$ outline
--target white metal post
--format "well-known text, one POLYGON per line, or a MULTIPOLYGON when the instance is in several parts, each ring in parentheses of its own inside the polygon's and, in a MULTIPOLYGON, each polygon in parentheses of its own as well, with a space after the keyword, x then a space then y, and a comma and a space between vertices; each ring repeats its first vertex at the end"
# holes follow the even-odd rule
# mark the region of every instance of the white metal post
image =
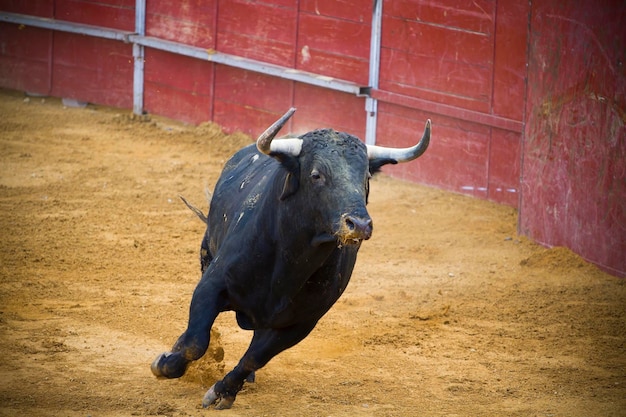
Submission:
MULTIPOLYGON (((144 46, 137 43, 133 43, 134 70, 133 81, 133 113, 139 115, 143 114, 144 81, 144 46)), ((146 0, 136 0, 135 17, 135 28, 136 34, 143 37, 145 34, 145 24, 146 0)))
MULTIPOLYGON (((383 0, 374 0, 371 30, 370 55, 369 66, 369 82, 368 84, 370 88, 378 88, 379 82, 380 53, 381 43, 382 10, 383 6, 383 0)), ((376 143, 377 113, 377 100, 367 96, 365 100, 366 122, 366 135, 365 140, 366 144, 373 145, 376 143)))

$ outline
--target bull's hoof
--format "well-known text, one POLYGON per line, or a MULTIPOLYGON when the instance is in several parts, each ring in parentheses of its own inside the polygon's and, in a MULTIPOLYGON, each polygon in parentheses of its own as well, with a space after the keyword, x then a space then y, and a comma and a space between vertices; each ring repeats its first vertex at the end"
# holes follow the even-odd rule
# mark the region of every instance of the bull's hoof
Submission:
POLYGON ((215 409, 217 410, 230 409, 233 405, 235 398, 225 397, 215 392, 215 383, 206 393, 203 398, 202 405, 205 409, 206 408, 215 403, 215 409))
POLYGON ((168 355, 165 353, 160 354, 162 355, 157 356, 157 358, 152 362, 151 366, 151 370, 153 374, 154 375, 158 378, 165 378, 160 369, 159 364, 161 362, 162 358, 166 357, 168 355))
POLYGON ((178 378, 184 375, 188 364, 188 361, 179 354, 181 353, 173 353, 163 353, 154 360, 151 365, 151 371, 158 379, 169 378, 178 378))

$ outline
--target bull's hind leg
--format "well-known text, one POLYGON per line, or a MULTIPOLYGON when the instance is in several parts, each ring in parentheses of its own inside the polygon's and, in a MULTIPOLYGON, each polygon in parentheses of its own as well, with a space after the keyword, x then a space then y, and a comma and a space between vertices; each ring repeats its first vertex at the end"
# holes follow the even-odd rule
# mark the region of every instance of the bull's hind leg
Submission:
POLYGON ((208 348, 210 337, 210 330, 218 314, 226 309, 228 304, 225 285, 222 280, 218 281, 212 277, 217 276, 208 270, 203 276, 194 292, 190 306, 188 326, 185 332, 181 335, 173 346, 171 352, 167 352, 160 355, 152 362, 151 369, 154 375, 160 378, 177 378, 183 376, 189 363, 202 357, 208 348))
POLYGON ((216 409, 226 409, 231 407, 237 394, 241 389, 248 376, 264 366, 275 356, 281 352, 297 344, 309 334, 318 322, 314 321, 279 329, 265 329, 255 330, 250 346, 235 368, 220 381, 216 383, 208 390, 203 399, 203 407, 207 407, 214 403, 216 409))

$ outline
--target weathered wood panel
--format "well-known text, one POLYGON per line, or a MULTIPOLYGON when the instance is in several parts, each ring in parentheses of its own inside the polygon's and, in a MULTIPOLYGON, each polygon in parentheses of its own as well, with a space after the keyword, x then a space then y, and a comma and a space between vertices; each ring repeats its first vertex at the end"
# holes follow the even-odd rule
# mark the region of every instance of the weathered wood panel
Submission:
POLYGON ((146 35, 178 42, 189 45, 206 48, 215 48, 215 36, 217 17, 217 0, 186 0, 178 2, 159 1, 155 2, 148 2, 146 13, 146 35))
MULTIPOLYGON (((46 95, 50 93, 51 87, 51 62, 53 31, 30 27, 24 27, 0 22, 0 86, 25 91, 36 94, 46 95)), ((0 0, 0 10, 8 12, 26 14, 39 17, 53 17, 54 9, 53 0, 34 0, 27 2, 20 0, 0 0)))
POLYGON ((111 40, 57 32, 54 37, 52 76, 53 83, 50 94, 54 96, 71 98, 96 103, 119 107, 132 107, 133 69, 132 46, 111 40))
POLYGON ((323 16, 335 18, 339 20, 371 24, 372 10, 372 2, 357 0, 344 0, 340 1, 334 0, 299 0, 299 11, 319 16, 323 16))
POLYGON ((55 0, 54 5, 54 17, 61 20, 107 27, 116 29, 133 31, 135 26, 135 19, 134 15, 135 7, 135 0, 55 0))
POLYGON ((335 17, 321 16, 314 14, 302 13, 299 18, 298 35, 298 59, 297 68, 303 70, 326 75, 336 78, 353 81, 364 85, 368 83, 370 30, 370 22, 358 22, 339 19, 335 17))
POLYGON ((217 30, 217 49, 222 52, 259 60, 289 67, 293 67, 295 60, 295 48, 297 32, 297 10, 295 6, 287 7, 269 3, 260 3, 237 0, 220 2, 219 14, 217 30))
POLYGON ((492 84, 495 7, 494 2, 452 2, 448 0, 436 2, 403 1, 389 3, 383 10, 380 89, 485 112, 490 111, 492 84))
POLYGON ((492 0, 481 0, 469 2, 464 0, 432 0, 428 1, 414 0, 394 0, 384 2, 384 14, 391 16, 396 16, 429 24, 469 33, 474 32, 487 35, 493 32, 493 26, 496 2, 492 0))
POLYGON ((522 121, 523 117, 526 89, 526 73, 528 26, 529 2, 514 0, 499 0, 497 4, 494 65, 493 76, 493 90, 492 113, 515 120, 522 121))
POLYGON ((550 246, 566 246, 588 259, 619 275, 626 276, 626 111, 626 77, 623 69, 626 58, 626 6, 623 2, 607 0, 591 3, 580 0, 569 0, 565 2, 537 3, 532 8, 527 111, 524 150, 520 232, 550 246))
POLYGON ((331 127, 339 131, 345 131, 363 139, 365 135, 365 121, 364 98, 356 98, 352 95, 324 89, 304 84, 295 84, 294 106, 298 108, 299 117, 294 123, 294 132, 301 133, 314 129, 331 127))
POLYGON ((521 146, 519 133, 504 130, 495 128, 491 128, 491 133, 489 153, 489 167, 487 189, 487 198, 491 200, 509 205, 514 207, 518 207, 520 195, 521 146))
POLYGON ((15 25, 0 23, 0 35, 2 50, 0 57, 0 86, 21 90, 33 93, 46 95, 50 93, 51 86, 50 65, 50 58, 52 51, 52 31, 35 28, 21 28, 15 25))
POLYGON ((240 69, 218 66, 216 69, 215 88, 214 98, 215 102, 214 120, 225 127, 230 132, 237 130, 255 136, 259 134, 285 112, 291 105, 293 98, 293 82, 240 69))
POLYGON ((150 113, 164 115, 179 120, 191 123, 198 123, 211 120, 213 89, 213 72, 214 64, 161 51, 147 49, 145 53, 144 98, 144 108, 150 113))
POLYGON ((422 127, 410 120, 423 112, 411 110, 411 98, 452 106, 446 117, 436 111, 437 105, 431 106, 435 112, 422 116, 433 118, 437 139, 443 147, 435 145, 428 160, 419 164, 428 168, 394 167, 392 172, 405 178, 516 206, 519 198, 520 143, 521 135, 518 129, 514 131, 501 130, 523 120, 523 98, 525 93, 527 20, 519 17, 528 14, 528 5, 521 5, 511 0, 464 2, 459 0, 422 1, 413 0, 386 2, 383 11, 380 90, 380 97, 389 97, 390 102, 379 105, 378 140, 386 140, 380 134, 404 135, 407 127, 419 131, 422 127))
POLYGON ((13 13, 17 13, 41 17, 46 17, 50 18, 54 17, 55 0, 31 0, 27 1, 21 0, 0 0, 0 10, 13 13))
POLYGON ((380 89, 436 102, 448 104, 476 111, 488 112, 490 107, 491 85, 491 68, 480 66, 470 66, 457 61, 436 61, 432 59, 418 58, 402 50, 384 49, 381 52, 381 77, 379 85, 380 89))
MULTIPOLYGON (((489 149, 490 128, 478 124, 460 121, 455 119, 438 116, 433 122, 433 139, 427 153, 415 164, 402 164, 384 168, 387 172, 402 178, 448 189, 482 198, 487 198, 489 149)), ((379 121, 378 143, 388 146, 410 146, 416 143, 422 135, 426 119, 433 116, 423 112, 385 103, 379 103, 379 121)))

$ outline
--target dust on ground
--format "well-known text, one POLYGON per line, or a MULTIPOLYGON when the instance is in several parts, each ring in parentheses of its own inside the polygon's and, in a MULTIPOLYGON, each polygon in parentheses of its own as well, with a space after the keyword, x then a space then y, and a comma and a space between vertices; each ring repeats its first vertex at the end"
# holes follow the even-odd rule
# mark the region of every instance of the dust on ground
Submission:
POLYGON ((177 199, 180 193, 196 204, 205 207, 205 189, 213 186, 226 159, 250 139, 242 135, 226 136, 214 125, 191 127, 163 119, 132 117, 127 111, 91 106, 84 109, 65 108, 58 99, 35 98, 0 90, 0 362, 0 415, 91 416, 196 416, 214 414, 224 416, 626 416, 626 290, 623 280, 607 275, 564 248, 545 249, 517 236, 515 209, 381 176, 372 181, 369 210, 376 226, 373 238, 363 245, 348 291, 303 342, 275 358, 257 374, 257 383, 247 384, 230 411, 203 410, 200 405, 205 390, 237 363, 252 334, 237 328, 232 313, 220 315, 211 353, 182 380, 156 380, 148 367, 156 355, 169 349, 185 327, 190 296, 199 278, 198 251, 204 225, 177 199))

